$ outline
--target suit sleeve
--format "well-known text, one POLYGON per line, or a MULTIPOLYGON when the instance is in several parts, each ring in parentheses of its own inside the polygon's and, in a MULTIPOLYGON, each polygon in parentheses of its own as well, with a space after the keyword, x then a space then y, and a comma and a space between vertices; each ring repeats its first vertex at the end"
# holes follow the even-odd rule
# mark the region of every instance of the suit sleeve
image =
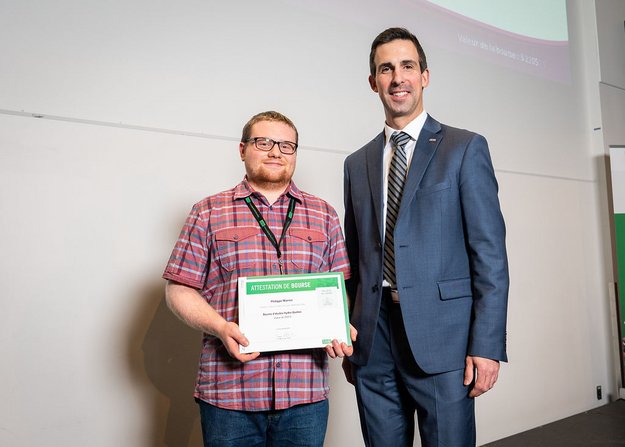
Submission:
POLYGON ((507 258, 505 243, 505 226, 498 199, 498 188, 486 140, 481 135, 473 135, 465 152, 460 171, 460 196, 470 265, 473 294, 473 311, 468 354, 507 362, 506 345, 506 322, 509 281, 507 258))
POLYGON ((350 174, 347 159, 344 164, 344 202, 345 214, 344 221, 346 245, 349 261, 351 268, 351 277, 346 282, 347 293, 350 301, 350 312, 353 307, 359 280, 359 248, 357 227, 356 227, 351 190, 350 174))

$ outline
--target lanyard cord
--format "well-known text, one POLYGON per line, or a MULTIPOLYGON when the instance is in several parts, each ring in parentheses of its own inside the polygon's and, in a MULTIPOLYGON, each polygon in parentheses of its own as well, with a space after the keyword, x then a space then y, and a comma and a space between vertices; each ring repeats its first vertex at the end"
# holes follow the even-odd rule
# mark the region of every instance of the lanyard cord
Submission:
POLYGON ((281 236, 279 242, 275 237, 275 236, 267 224, 260 212, 251 200, 251 196, 245 197, 245 201, 250 210, 257 221, 260 227, 276 250, 278 258, 281 258, 282 253, 280 249, 280 246, 288 228, 292 221, 296 202, 295 198, 291 197, 286 217, 284 222, 281 236))

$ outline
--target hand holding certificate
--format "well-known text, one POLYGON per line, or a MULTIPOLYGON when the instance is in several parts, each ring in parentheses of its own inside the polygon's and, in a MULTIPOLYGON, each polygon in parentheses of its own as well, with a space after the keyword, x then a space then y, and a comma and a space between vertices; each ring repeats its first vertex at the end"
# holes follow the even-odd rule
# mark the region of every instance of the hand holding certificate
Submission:
POLYGON ((240 353, 262 352, 325 347, 335 339, 339 342, 351 346, 351 341, 343 274, 330 272, 317 274, 247 277, 240 277, 238 281, 239 303, 239 326, 249 341, 248 347, 240 346, 240 353))

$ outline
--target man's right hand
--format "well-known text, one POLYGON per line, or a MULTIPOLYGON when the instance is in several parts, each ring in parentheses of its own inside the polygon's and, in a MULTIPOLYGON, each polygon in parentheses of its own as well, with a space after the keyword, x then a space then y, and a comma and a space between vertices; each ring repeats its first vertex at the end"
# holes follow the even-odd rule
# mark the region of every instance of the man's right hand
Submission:
POLYGON ((217 332, 217 336, 222 342, 230 356, 238 360, 243 363, 253 360, 259 356, 261 352, 257 352, 246 354, 239 353, 239 344, 243 346, 248 346, 249 342, 236 323, 224 321, 222 325, 217 332))
POLYGON ((246 346, 250 343, 241 332, 239 326, 235 323, 227 321, 222 317, 215 310, 196 289, 168 280, 166 287, 166 301, 169 308, 183 321, 189 326, 205 333, 217 336, 222 342, 230 356, 242 362, 247 362, 258 357, 260 353, 243 354, 239 353, 239 344, 246 346))

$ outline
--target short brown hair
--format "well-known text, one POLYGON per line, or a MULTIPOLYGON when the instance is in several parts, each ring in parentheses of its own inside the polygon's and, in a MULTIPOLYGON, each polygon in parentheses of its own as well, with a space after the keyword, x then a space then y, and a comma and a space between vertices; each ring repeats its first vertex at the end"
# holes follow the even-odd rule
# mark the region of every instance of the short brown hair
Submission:
POLYGON ((377 36, 372 43, 369 61, 371 76, 375 76, 376 68, 374 59, 376 51, 379 46, 390 42, 394 40, 408 40, 414 43, 417 50, 419 58, 419 65, 422 72, 427 69, 427 62, 425 53, 416 36, 411 33, 405 28, 388 28, 377 36))
POLYGON ((297 129, 293 123, 289 118, 282 114, 278 112, 274 111, 267 111, 256 114, 244 125, 242 133, 241 142, 246 142, 250 138, 252 126, 257 123, 263 121, 272 121, 281 122, 287 125, 292 128, 295 132, 296 136, 296 141, 293 143, 298 143, 298 133, 297 129))

